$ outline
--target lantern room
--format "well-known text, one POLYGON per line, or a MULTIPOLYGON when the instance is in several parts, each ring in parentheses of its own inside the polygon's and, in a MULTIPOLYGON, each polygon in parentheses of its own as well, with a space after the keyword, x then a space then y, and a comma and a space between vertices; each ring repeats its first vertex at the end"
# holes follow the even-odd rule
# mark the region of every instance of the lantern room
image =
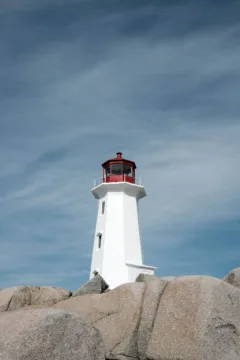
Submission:
POLYGON ((108 160, 102 164, 103 172, 103 182, 107 183, 112 182, 124 182, 135 183, 135 172, 136 166, 134 162, 130 160, 123 159, 122 157, 122 153, 118 152, 116 158, 111 158, 113 159, 108 160))

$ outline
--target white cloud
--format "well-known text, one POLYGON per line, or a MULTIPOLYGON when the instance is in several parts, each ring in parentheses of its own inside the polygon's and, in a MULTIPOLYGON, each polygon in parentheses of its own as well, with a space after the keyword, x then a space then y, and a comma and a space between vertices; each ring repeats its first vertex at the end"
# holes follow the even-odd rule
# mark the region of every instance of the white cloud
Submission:
MULTIPOLYGON (((43 282, 47 280, 40 266, 34 271, 31 267, 37 257, 65 255, 67 259, 58 265, 48 281, 68 281, 62 273, 73 274, 77 265, 91 253, 93 229, 95 225, 96 205, 89 192, 94 178, 100 177, 100 163, 119 150, 136 161, 148 194, 147 198, 141 201, 141 225, 146 235, 154 233, 154 237, 142 239, 148 247, 159 241, 157 248, 174 247, 185 242, 187 232, 210 223, 239 217, 239 138, 240 132, 239 117, 233 114, 234 105, 238 113, 238 83, 227 78, 234 74, 239 75, 239 51, 231 42, 231 36, 238 28, 233 26, 226 31, 188 34, 185 38, 166 39, 150 42, 147 37, 126 39, 121 36, 112 44, 105 57, 86 67, 87 58, 81 61, 79 67, 69 66, 71 56, 83 57, 82 49, 90 39, 69 40, 67 44, 60 43, 44 45, 36 52, 20 59, 15 70, 17 77, 25 79, 28 90, 24 96, 9 98, 3 105, 4 121, 12 127, 0 144, 0 160, 2 167, 0 178, 7 190, 0 193, 0 217, 4 230, 1 240, 0 264, 2 271, 15 270, 8 283, 43 282), (62 150, 63 156, 51 161, 52 151, 57 155, 62 150), (46 245, 36 239, 48 237, 46 245), (16 276, 17 269, 22 269, 22 275, 16 276), (30 266, 28 271, 23 270, 25 266, 30 266), (49 157, 49 162, 43 162, 49 157)), ((20 3, 28 8, 29 1, 20 3)))
POLYGON ((205 125, 200 124, 189 130, 185 127, 185 136, 182 140, 177 134, 177 129, 171 134, 165 135, 163 141, 154 141, 149 147, 145 146, 145 153, 140 155, 141 163, 144 177, 149 196, 145 207, 146 215, 142 217, 145 226, 154 226, 159 230, 166 230, 176 226, 182 226, 190 229, 200 224, 218 221, 239 216, 239 207, 240 193, 238 185, 240 178, 240 172, 238 168, 240 149, 240 145, 238 140, 240 132, 240 125, 230 123, 223 126, 205 125))

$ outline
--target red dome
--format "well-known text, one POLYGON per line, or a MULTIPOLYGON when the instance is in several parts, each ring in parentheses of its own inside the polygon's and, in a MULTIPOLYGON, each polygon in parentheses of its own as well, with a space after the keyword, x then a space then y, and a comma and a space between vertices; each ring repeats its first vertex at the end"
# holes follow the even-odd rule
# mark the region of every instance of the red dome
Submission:
POLYGON ((118 151, 117 156, 117 157, 110 159, 106 161, 102 164, 103 170, 103 182, 120 182, 127 181, 125 182, 135 183, 135 173, 136 165, 134 161, 129 160, 122 158, 122 153, 118 151))
POLYGON ((116 153, 117 157, 110 159, 106 161, 102 164, 102 167, 105 167, 108 163, 112 162, 110 163, 117 163, 122 162, 127 163, 133 165, 134 169, 136 169, 136 165, 134 161, 129 160, 122 158, 122 153, 120 152, 118 152, 116 153))

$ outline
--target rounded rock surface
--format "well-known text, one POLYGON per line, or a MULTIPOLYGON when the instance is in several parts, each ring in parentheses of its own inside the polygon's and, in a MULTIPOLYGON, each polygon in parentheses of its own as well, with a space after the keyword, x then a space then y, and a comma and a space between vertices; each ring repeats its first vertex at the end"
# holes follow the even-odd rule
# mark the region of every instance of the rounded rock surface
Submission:
POLYGON ((38 305, 51 306, 58 302, 69 298, 72 294, 70 291, 65 289, 51 286, 20 286, 18 287, 14 287, 2 289, 0 293, 0 312, 5 311, 11 311, 16 310, 25 306, 38 305))
POLYGON ((8 312, 4 312, 0 314, 0 360, 67 360, 105 360, 105 350, 103 342, 98 330, 85 322, 82 318, 75 314, 61 310, 51 309, 39 309, 26 311, 20 310, 8 312))
POLYGON ((240 268, 235 268, 237 269, 234 269, 230 272, 228 274, 224 279, 224 281, 225 281, 230 284, 238 288, 240 288, 240 268))

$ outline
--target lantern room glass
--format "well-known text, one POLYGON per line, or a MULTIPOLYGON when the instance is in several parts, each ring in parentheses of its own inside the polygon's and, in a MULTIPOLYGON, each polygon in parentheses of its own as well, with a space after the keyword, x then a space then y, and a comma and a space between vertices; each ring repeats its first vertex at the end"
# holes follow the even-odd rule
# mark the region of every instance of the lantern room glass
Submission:
POLYGON ((104 170, 104 176, 105 178, 109 176, 110 176, 110 166, 109 165, 105 167, 104 170))
POLYGON ((121 163, 110 163, 103 168, 103 172, 104 178, 105 179, 112 176, 114 177, 123 176, 134 178, 135 176, 135 172, 133 167, 131 164, 121 163))
POLYGON ((123 165, 121 164, 112 164, 111 167, 111 175, 122 175, 123 171, 123 165))
POLYGON ((123 174, 127 176, 132 177, 133 175, 132 166, 127 164, 123 164, 123 174))

